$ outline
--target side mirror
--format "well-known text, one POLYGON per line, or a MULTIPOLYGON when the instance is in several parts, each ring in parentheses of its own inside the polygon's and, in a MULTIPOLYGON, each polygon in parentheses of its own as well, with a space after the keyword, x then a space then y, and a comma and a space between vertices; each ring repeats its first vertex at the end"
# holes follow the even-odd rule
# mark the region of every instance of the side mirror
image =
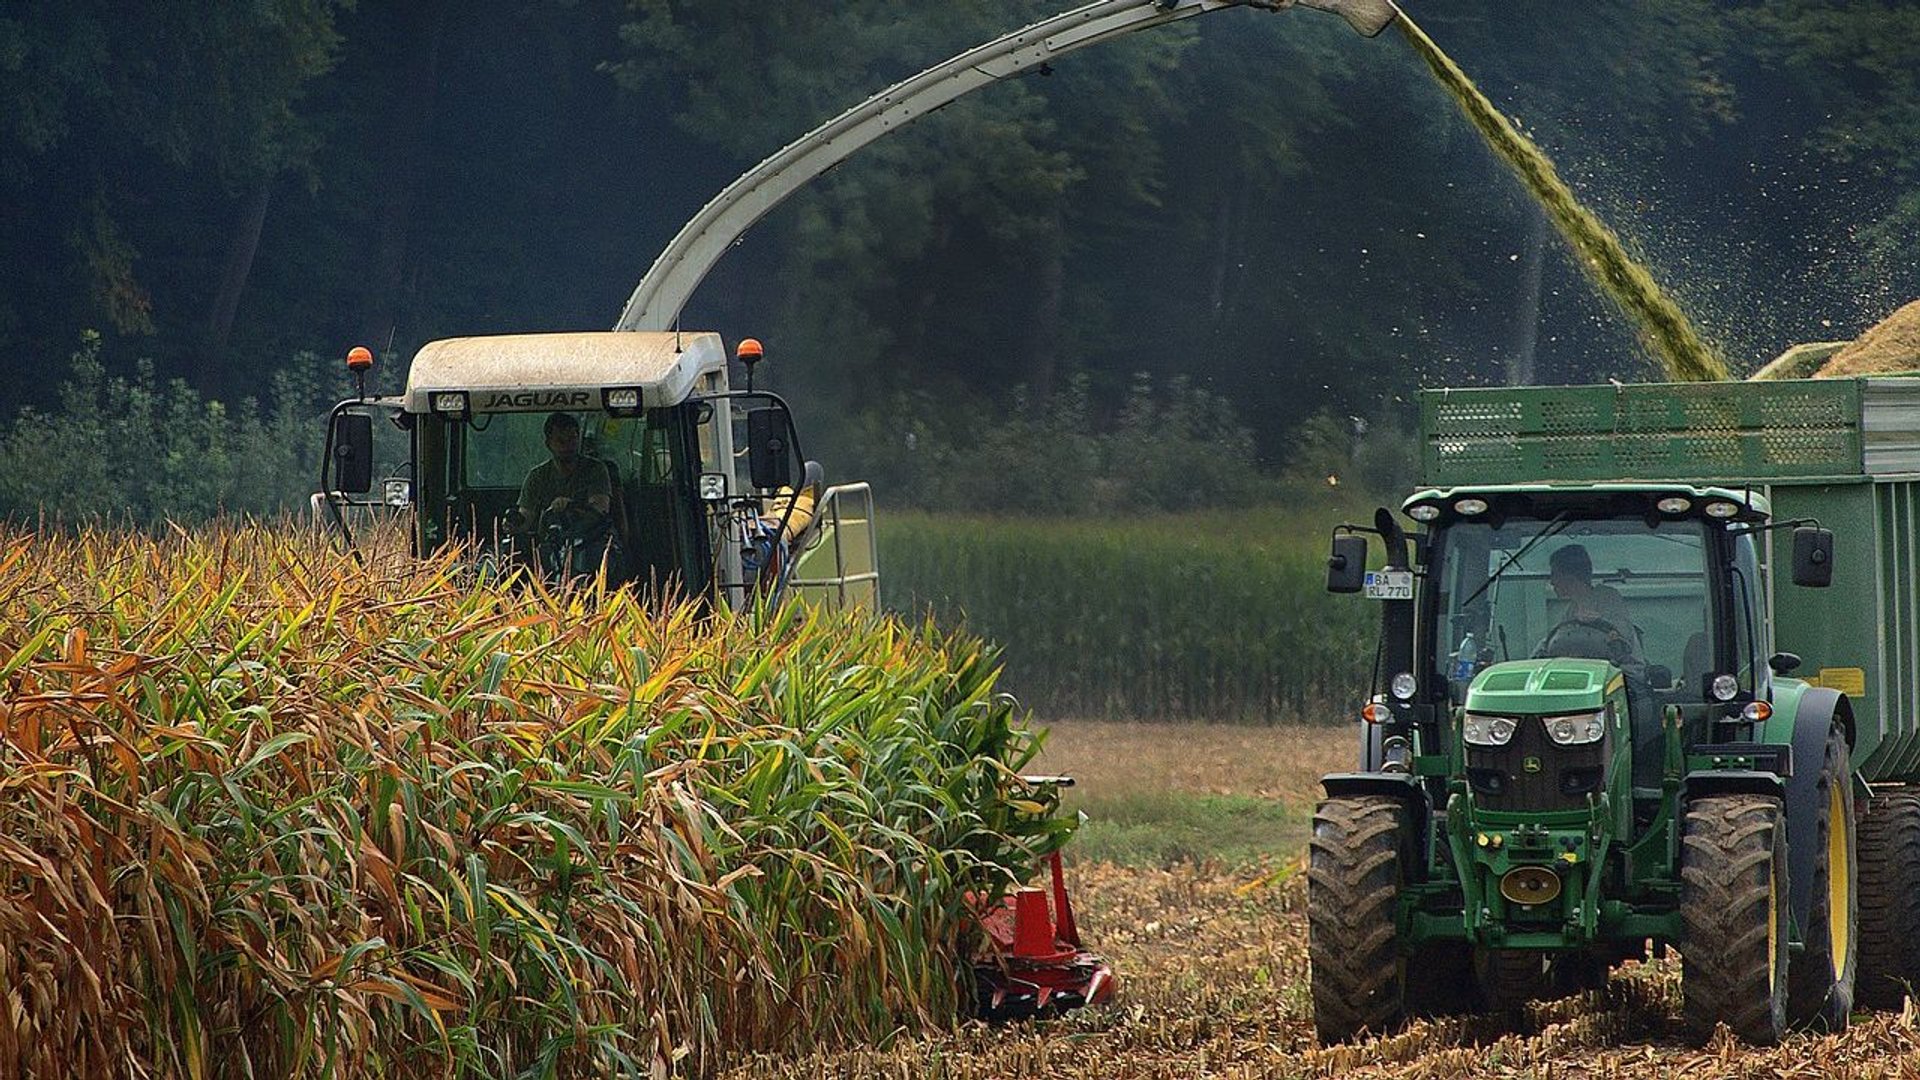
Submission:
POLYGON ((754 488, 766 490, 792 486, 792 455, 784 410, 772 407, 752 409, 747 413, 749 461, 751 481, 754 488))
POLYGON ((363 495, 371 490, 373 482, 373 440, 372 417, 365 413, 342 413, 334 416, 332 439, 333 448, 334 490, 347 494, 363 495))
POLYGON ((1803 662, 1802 657, 1794 653, 1781 651, 1774 654, 1768 659, 1768 665, 1774 674, 1784 676, 1799 668, 1803 662))
POLYGON ((1332 541, 1332 550, 1327 562, 1328 568, 1327 589, 1329 593, 1344 594, 1358 593, 1363 589, 1368 547, 1365 536, 1347 534, 1335 536, 1332 541))
POLYGON ((1796 586, 1829 587, 1832 579, 1834 538, 1832 531, 1814 526, 1802 526, 1793 530, 1792 580, 1796 586))

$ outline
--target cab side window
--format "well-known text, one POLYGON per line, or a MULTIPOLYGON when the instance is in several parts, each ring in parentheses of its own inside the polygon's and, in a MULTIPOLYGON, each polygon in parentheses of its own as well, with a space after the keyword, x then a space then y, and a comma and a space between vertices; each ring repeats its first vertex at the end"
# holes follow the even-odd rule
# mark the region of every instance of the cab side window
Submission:
POLYGON ((1764 618, 1765 593, 1761 586, 1756 548, 1750 534, 1733 538, 1733 579, 1734 671, 1742 687, 1758 693, 1764 688, 1755 681, 1762 678, 1766 668, 1758 662, 1757 628, 1764 618))

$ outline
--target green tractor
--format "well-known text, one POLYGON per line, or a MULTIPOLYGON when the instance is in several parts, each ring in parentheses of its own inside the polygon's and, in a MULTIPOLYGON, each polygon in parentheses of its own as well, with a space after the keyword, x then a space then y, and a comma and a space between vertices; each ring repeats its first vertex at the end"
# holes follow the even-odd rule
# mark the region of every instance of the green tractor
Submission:
POLYGON ((1723 1022, 1746 1041, 1772 1044, 1794 1027, 1844 1028, 1855 1005, 1898 1007, 1920 966, 1920 770, 1920 488, 1920 382, 1881 380, 1430 391, 1422 397, 1423 487, 1369 525, 1338 528, 1329 562, 1329 588, 1381 602, 1382 634, 1356 772, 1327 775, 1310 846, 1309 913, 1315 1026, 1324 1042, 1389 1031, 1411 1016, 1505 1008, 1601 985, 1613 967, 1669 945, 1681 954, 1686 1025, 1700 1038, 1723 1022))

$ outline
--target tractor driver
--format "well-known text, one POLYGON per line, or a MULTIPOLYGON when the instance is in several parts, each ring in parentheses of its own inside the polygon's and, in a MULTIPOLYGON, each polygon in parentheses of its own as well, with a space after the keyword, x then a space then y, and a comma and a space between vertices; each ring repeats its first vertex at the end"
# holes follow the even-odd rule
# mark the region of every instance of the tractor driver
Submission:
POLYGON ((555 412, 548 416, 542 433, 551 459, 534 467, 525 478, 517 505, 524 532, 547 519, 560 515, 575 519, 591 516, 605 517, 609 513, 612 502, 610 473, 605 463, 581 454, 581 428, 578 420, 571 413, 555 412))
POLYGON ((1560 621, 1535 655, 1568 655, 1564 648, 1572 645, 1574 656, 1589 651, 1562 635, 1563 631, 1586 632, 1570 634, 1570 638, 1589 637, 1599 634, 1608 639, 1599 655, 1620 661, 1637 654, 1639 650, 1634 625, 1625 599, 1612 587, 1592 583, 1593 569, 1590 552, 1581 544, 1568 544, 1555 550, 1550 557, 1548 582, 1555 596, 1567 604, 1560 621))

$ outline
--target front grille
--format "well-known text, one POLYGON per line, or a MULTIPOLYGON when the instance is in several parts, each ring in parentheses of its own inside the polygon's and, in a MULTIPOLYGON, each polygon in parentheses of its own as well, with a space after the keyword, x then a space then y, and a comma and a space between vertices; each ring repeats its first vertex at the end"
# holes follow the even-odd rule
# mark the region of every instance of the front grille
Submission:
POLYGON ((1493 811, 1532 812, 1585 809, 1589 794, 1603 790, 1607 739, 1587 745, 1563 747, 1553 743, 1539 717, 1520 717, 1512 740, 1502 747, 1466 746, 1468 780, 1474 792, 1476 806, 1493 811), (1529 759, 1536 763, 1538 768, 1528 769, 1529 759))

